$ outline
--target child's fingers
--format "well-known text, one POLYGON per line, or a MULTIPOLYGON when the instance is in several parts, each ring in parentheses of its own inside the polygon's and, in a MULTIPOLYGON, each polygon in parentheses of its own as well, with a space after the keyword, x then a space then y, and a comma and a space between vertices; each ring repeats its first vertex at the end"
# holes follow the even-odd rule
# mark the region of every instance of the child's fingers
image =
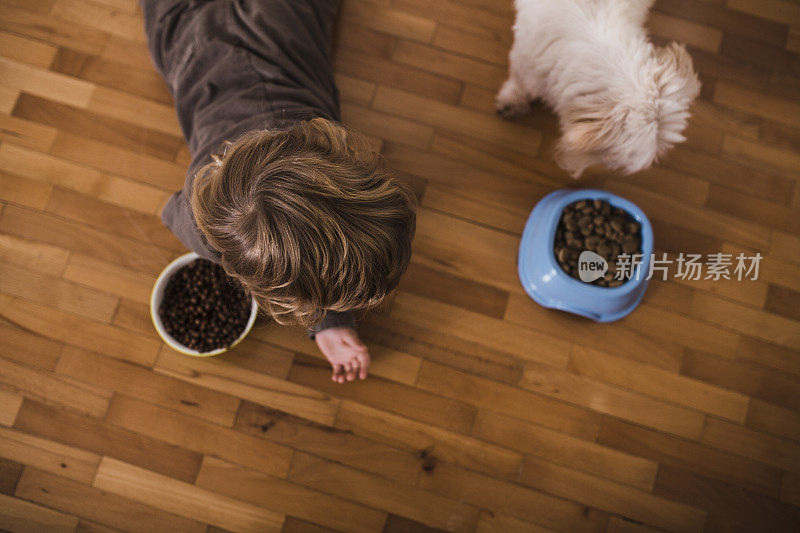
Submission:
POLYGON ((359 375, 360 379, 366 379, 370 362, 370 358, 364 355, 357 356, 359 364, 359 375))

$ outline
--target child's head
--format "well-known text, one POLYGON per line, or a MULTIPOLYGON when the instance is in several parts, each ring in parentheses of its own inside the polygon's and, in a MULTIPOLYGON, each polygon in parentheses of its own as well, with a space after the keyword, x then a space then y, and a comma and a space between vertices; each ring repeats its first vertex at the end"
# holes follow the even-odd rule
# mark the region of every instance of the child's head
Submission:
POLYGON ((341 126, 322 118, 298 123, 287 130, 250 132, 230 145, 224 155, 198 172, 191 194, 191 205, 198 226, 212 247, 219 251, 224 269, 242 282, 265 310, 280 321, 293 321, 308 326, 318 321, 326 310, 339 311, 374 307, 397 285, 409 262, 415 225, 416 200, 408 189, 385 173, 377 158, 363 140, 341 126))

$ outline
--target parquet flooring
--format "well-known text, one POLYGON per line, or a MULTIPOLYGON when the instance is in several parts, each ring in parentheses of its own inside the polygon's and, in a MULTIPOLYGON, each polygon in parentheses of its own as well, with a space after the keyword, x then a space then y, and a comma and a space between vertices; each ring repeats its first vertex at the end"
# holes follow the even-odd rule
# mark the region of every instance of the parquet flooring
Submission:
POLYGON ((495 116, 492 97, 505 76, 513 13, 510 0, 343 0, 334 57, 345 122, 366 133, 394 171, 413 186, 422 199, 414 255, 408 274, 385 308, 366 317, 360 329, 375 358, 369 380, 342 385, 330 382, 327 364, 301 330, 261 320, 247 341, 227 355, 206 360, 183 357, 162 345, 148 318, 148 292, 160 270, 184 249, 157 217, 164 200, 182 184, 188 158, 166 88, 150 64, 136 0, 0 0, 0 529, 18 531, 377 532, 455 531, 504 532, 800 531, 800 12, 794 0, 658 0, 648 22, 656 41, 685 40, 704 84, 684 143, 654 169, 625 178, 595 170, 576 184, 556 167, 550 155, 558 123, 545 108, 513 122, 495 116), (637 202, 653 221, 658 252, 763 254, 758 281, 653 281, 639 309, 619 323, 602 325, 539 307, 522 292, 516 273, 516 253, 525 219, 536 201, 555 188, 601 186, 637 202))

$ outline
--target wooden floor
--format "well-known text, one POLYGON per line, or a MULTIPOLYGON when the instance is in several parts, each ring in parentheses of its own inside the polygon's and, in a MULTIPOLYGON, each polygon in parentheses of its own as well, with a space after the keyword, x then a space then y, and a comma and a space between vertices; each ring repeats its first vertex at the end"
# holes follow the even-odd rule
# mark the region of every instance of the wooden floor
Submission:
POLYGON ((13 531, 405 531, 798 531, 800 518, 800 6, 792 0, 659 0, 648 22, 657 41, 687 41, 704 84, 685 143, 656 168, 625 179, 596 171, 576 184, 554 165, 551 154, 557 123, 545 108, 511 123, 493 112, 493 95, 504 78, 513 15, 509 0, 345 0, 338 27, 335 60, 345 122, 367 133, 395 171, 422 195, 413 264, 389 307, 366 318, 361 330, 375 357, 370 379, 342 386, 330 382, 328 366, 302 331, 261 321, 249 339, 228 355, 207 360, 184 357, 162 346, 150 322, 147 303, 156 274, 184 249, 156 216, 167 197, 181 186, 188 159, 168 93, 148 57, 135 0, 0 0, 0 528, 13 531), (637 311, 619 323, 602 325, 536 306, 522 291, 514 266, 525 217, 538 199, 558 187, 601 186, 635 201, 652 218, 658 251, 763 254, 758 281, 655 281, 637 311))

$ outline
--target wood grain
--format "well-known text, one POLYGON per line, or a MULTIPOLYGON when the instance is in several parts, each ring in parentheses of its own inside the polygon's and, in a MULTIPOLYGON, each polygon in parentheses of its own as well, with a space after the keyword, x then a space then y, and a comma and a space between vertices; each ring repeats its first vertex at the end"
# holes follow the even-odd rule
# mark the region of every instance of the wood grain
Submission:
POLYGON ((332 383, 329 364, 302 327, 282 326, 262 315, 244 343, 214 358, 191 358, 167 348, 152 326, 148 296, 158 274, 186 248, 159 218, 164 204, 184 183, 190 162, 169 89, 154 66, 143 29, 143 7, 135 0, 0 0, 0 530, 100 533, 154 531, 325 533, 352 531, 395 533, 456 531, 653 533, 657 531, 796 531, 800 518, 800 249, 800 10, 793 0, 655 0, 645 28, 657 47, 674 40, 685 43, 704 88, 690 110, 686 141, 669 151, 652 168, 627 176, 596 167, 575 182, 553 160, 561 121, 545 104, 535 103, 527 116, 507 121, 495 112, 495 93, 507 75, 515 7, 509 0, 342 0, 333 35, 332 59, 344 125, 361 132, 394 177, 410 186, 420 203, 411 264, 399 285, 378 309, 359 314, 358 330, 373 358, 366 382, 332 383), (616 323, 598 323, 538 305, 520 284, 517 260, 520 240, 533 206, 552 191, 565 188, 599 188, 618 194, 642 207, 653 226, 656 253, 762 254, 758 281, 654 279, 633 313, 616 323))

